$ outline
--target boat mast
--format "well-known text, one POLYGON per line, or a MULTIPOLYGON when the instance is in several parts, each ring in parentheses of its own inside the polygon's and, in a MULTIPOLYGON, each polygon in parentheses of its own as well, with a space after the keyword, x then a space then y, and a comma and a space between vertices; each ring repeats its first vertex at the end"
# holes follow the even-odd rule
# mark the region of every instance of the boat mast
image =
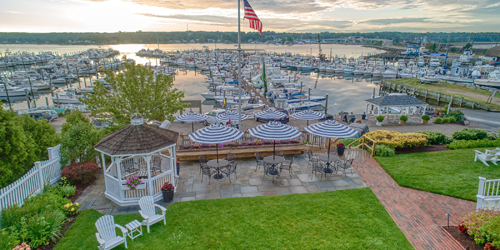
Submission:
POLYGON ((241 99, 242 101, 241 82, 241 45, 240 26, 240 21, 241 23, 240 14, 240 4, 241 0, 238 0, 238 51, 238 91, 239 95, 238 104, 238 125, 240 132, 242 129, 241 118, 242 107, 241 99))

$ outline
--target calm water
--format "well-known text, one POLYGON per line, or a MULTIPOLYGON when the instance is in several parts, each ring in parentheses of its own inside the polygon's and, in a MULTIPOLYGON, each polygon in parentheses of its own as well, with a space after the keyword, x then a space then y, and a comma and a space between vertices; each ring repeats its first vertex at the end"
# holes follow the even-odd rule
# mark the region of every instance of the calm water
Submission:
MULTIPOLYGON (((328 94, 328 101, 329 113, 338 113, 340 110, 358 113, 362 113, 365 109, 365 105, 364 100, 370 98, 375 87, 378 94, 378 86, 372 83, 370 78, 364 79, 355 79, 342 76, 326 76, 315 73, 311 73, 300 78, 304 83, 306 88, 311 88, 311 95, 324 95, 328 94)), ((208 91, 204 80, 205 76, 193 70, 187 70, 181 71, 179 69, 174 82, 175 87, 185 92, 185 100, 204 100, 200 94, 208 91)), ((36 53, 44 51, 52 51, 61 54, 79 52, 97 46, 71 45, 64 46, 58 45, 0 45, 0 51, 4 52, 7 49, 12 52, 21 51, 36 53)), ((351 45, 322 44, 322 48, 325 54, 329 57, 331 48, 332 56, 349 57, 353 56, 355 57, 382 52, 383 51, 351 45)), ((252 49, 263 49, 270 53, 273 52, 280 53, 285 52, 298 53, 307 55, 311 53, 311 48, 313 56, 318 53, 318 45, 296 45, 290 46, 258 45, 245 44, 241 47, 252 49)), ((159 45, 127 44, 125 45, 111 45, 101 46, 101 48, 106 48, 110 47, 121 52, 120 57, 124 55, 135 60, 139 64, 147 63, 156 64, 156 59, 141 58, 134 54, 142 48, 156 49, 159 45)), ((236 48, 231 44, 159 44, 160 49, 164 51, 171 51, 193 49, 200 49, 205 45, 211 49, 216 48, 236 48)), ((48 100, 48 104, 51 105, 50 93, 42 93, 37 96, 36 105, 41 106, 46 105, 46 99, 48 100)), ((19 98, 13 105, 13 109, 26 109, 28 105, 24 98, 19 98)), ((213 103, 208 101, 203 101, 203 113, 214 108, 213 103)), ((78 84, 74 83, 69 86, 76 87, 90 85, 88 76, 84 82, 83 77, 78 84)), ((54 91, 61 94, 66 87, 62 87, 54 91)), ((95 76, 91 77, 94 81, 95 76)))

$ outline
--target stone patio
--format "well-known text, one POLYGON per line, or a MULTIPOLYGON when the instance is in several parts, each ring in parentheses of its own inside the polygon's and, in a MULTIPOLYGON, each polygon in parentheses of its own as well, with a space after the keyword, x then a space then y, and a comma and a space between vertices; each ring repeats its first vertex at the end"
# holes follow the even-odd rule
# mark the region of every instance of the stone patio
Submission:
MULTIPOLYGON (((319 175, 312 175, 312 170, 308 167, 308 161, 306 155, 297 155, 292 166, 291 176, 287 169, 274 178, 274 182, 272 176, 265 176, 262 167, 256 171, 256 164, 255 159, 238 159, 237 179, 232 175, 230 180, 226 178, 218 180, 212 179, 209 184, 208 177, 201 178, 199 162, 189 161, 181 162, 177 190, 174 196, 174 201, 166 203, 160 200, 158 204, 166 207, 176 202, 180 202, 207 199, 262 196, 320 192, 366 187, 365 184, 357 173, 354 168, 348 168, 346 177, 341 171, 323 176, 323 178, 319 175)), ((136 206, 120 207, 105 197, 104 192, 105 191, 104 180, 102 171, 99 171, 96 181, 84 191, 77 201, 81 205, 81 209, 95 209, 105 214, 114 214, 137 213, 140 207, 136 206)))

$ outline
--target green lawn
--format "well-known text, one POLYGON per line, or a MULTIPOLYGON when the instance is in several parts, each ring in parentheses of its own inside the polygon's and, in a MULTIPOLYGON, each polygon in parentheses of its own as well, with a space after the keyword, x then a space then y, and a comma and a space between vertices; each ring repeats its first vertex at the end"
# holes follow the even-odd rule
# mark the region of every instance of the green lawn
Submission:
MULTIPOLYGON (((391 157, 375 157, 379 163, 392 177, 400 186, 408 187, 468 200, 475 201, 478 189, 479 179, 480 176, 489 179, 496 179, 500 178, 500 167, 492 164, 488 167, 481 162, 474 162, 474 149, 462 149, 456 150, 433 152, 406 154, 402 154, 391 157)), ((484 151, 485 147, 476 150, 484 151)))
MULTIPOLYGON (((167 226, 157 224, 151 227, 151 234, 147 234, 145 226, 143 229, 145 234, 133 240, 128 239, 129 249, 414 249, 369 188, 358 189, 306 194, 298 194, 275 196, 205 200, 175 203, 167 208, 167 226)), ((94 224, 101 214, 94 210, 84 210, 54 249, 95 249, 98 245, 95 235, 96 230, 94 224)), ((127 215, 115 215, 115 222, 123 226, 134 219, 141 219, 137 213, 127 215)), ((124 249, 123 245, 115 249, 124 249)))

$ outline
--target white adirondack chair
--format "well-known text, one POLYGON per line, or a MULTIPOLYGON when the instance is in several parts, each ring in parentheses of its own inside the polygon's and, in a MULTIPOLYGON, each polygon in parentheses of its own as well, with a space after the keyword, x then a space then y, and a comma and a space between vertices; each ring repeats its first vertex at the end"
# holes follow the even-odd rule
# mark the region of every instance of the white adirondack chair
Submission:
POLYGON ((475 150, 475 157, 474 161, 480 160, 482 162, 486 165, 488 166, 490 165, 486 162, 490 160, 493 164, 497 165, 498 158, 497 154, 500 153, 500 149, 498 147, 497 149, 491 150, 485 150, 485 152, 484 153, 477 150, 475 150))
POLYGON ((99 218, 95 224, 97 230, 96 237, 100 245, 97 247, 101 250, 106 250, 111 249, 123 243, 125 244, 125 248, 127 248, 127 244, 126 239, 127 229, 119 225, 114 223, 114 217, 110 215, 106 215, 99 218), (123 233, 123 237, 118 235, 117 237, 115 227, 120 229, 123 233))
POLYGON ((143 196, 139 201, 139 205, 141 209, 142 210, 139 210, 140 215, 144 218, 142 225, 148 226, 147 227, 147 232, 150 233, 150 225, 152 225, 162 220, 163 218, 164 224, 165 226, 166 224, 166 211, 167 209, 162 206, 155 204, 154 199, 152 196, 143 196), (156 207, 157 207, 161 210, 162 214, 156 214, 155 206, 156 207))

